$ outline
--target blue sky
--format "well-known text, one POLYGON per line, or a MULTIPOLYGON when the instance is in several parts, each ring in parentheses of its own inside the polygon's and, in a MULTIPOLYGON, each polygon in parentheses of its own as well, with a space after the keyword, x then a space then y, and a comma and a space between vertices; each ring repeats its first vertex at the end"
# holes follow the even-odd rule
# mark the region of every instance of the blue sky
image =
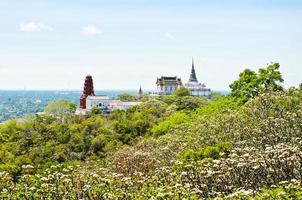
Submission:
POLYGON ((302 69, 300 65, 302 58, 302 1, 294 0, 160 0, 42 0, 0 0, 0 89, 74 89, 81 90, 83 86, 83 80, 86 74, 91 74, 94 79, 96 89, 137 89, 141 85, 143 89, 155 89, 156 77, 163 75, 180 76, 185 83, 189 77, 192 56, 194 57, 197 75, 200 81, 205 83, 209 87, 216 90, 226 90, 231 82, 237 79, 239 73, 246 68, 257 69, 266 65, 271 62, 279 62, 285 81, 285 86, 295 86, 302 82, 302 69))

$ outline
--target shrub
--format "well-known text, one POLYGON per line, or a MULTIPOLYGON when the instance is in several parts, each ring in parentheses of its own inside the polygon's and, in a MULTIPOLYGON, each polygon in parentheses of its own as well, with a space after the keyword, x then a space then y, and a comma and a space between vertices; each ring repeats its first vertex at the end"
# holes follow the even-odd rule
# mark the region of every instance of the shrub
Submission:
POLYGON ((166 133, 170 130, 177 127, 180 124, 188 122, 192 119, 188 113, 180 111, 175 113, 170 116, 165 120, 159 124, 153 127, 151 131, 153 135, 153 136, 158 137, 166 133))
POLYGON ((218 159, 222 156, 226 156, 229 154, 232 147, 231 143, 229 142, 222 142, 214 146, 209 146, 201 150, 194 151, 192 150, 187 150, 181 154, 179 160, 185 162, 185 163, 191 161, 200 161, 206 158, 214 159, 218 159))
POLYGON ((182 87, 178 89, 172 94, 179 97, 190 96, 190 91, 186 88, 184 87, 182 87))

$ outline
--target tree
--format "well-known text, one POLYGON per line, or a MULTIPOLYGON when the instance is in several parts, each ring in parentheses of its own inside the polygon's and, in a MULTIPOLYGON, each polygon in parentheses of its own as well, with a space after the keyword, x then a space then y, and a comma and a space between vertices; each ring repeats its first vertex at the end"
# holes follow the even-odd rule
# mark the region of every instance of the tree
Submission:
POLYGON ((238 99, 243 103, 244 103, 258 95, 260 93, 269 88, 270 88, 275 91, 278 90, 282 90, 282 88, 279 84, 283 82, 283 79, 280 71, 279 70, 280 65, 277 63, 275 63, 270 65, 265 68, 260 68, 257 74, 256 72, 255 72, 249 69, 245 69, 244 71, 239 74, 239 79, 230 84, 230 88, 232 89, 231 96, 232 96, 238 99))
POLYGON ((102 114, 101 113, 101 111, 99 107, 93 107, 90 112, 90 114, 91 116, 96 115, 102 114))
POLYGON ((45 107, 44 112, 51 115, 58 116, 66 115, 74 113, 76 109, 76 105, 75 104, 63 99, 62 100, 58 100, 50 103, 45 107))
POLYGON ((269 88, 273 89, 274 91, 278 90, 282 90, 282 88, 280 85, 284 80, 282 77, 280 70, 279 72, 280 64, 278 63, 274 63, 265 68, 260 68, 258 74, 258 81, 259 89, 262 90, 269 88))
POLYGON ((190 96, 186 96, 178 99, 176 103, 177 109, 178 110, 194 110, 202 106, 202 105, 206 104, 206 100, 202 98, 190 96))
POLYGON ((215 100, 223 97, 224 95, 220 92, 212 92, 211 99, 211 100, 215 100))
POLYGON ((174 128, 183 123, 188 122, 191 120, 191 116, 187 113, 183 111, 178 111, 180 112, 176 112, 171 115, 157 125, 153 126, 153 127, 151 130, 153 136, 158 137, 165 134, 170 130, 174 128))
POLYGON ((119 94, 118 97, 118 99, 125 102, 136 101, 137 101, 138 97, 137 96, 126 93, 122 93, 124 94, 119 94))
POLYGON ((179 97, 190 96, 190 93, 188 89, 184 87, 182 87, 178 89, 172 94, 179 97))

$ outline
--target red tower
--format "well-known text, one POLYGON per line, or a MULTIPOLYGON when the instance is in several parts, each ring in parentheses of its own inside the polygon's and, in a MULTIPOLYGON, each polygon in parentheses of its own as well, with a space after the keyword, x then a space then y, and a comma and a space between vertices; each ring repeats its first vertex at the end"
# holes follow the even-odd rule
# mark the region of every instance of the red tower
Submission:
POLYGON ((80 102, 80 108, 85 109, 86 109, 86 99, 88 96, 92 96, 96 95, 94 93, 93 80, 91 75, 87 75, 85 79, 84 88, 83 94, 81 95, 80 102))

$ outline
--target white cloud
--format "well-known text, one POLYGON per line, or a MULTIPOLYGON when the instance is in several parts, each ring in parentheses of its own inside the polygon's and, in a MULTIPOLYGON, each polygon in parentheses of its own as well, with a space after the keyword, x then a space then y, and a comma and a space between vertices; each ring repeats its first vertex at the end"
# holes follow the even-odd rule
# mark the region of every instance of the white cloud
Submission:
POLYGON ((95 35, 102 34, 103 32, 100 28, 94 25, 90 25, 90 26, 83 27, 81 31, 81 34, 84 35, 95 35))
POLYGON ((46 25, 42 23, 29 22, 27 23, 21 23, 19 26, 21 31, 26 32, 34 32, 49 31, 53 31, 53 27, 52 27, 48 25, 46 25))
POLYGON ((171 33, 167 32, 166 31, 165 36, 166 38, 170 39, 174 39, 174 37, 171 33))

